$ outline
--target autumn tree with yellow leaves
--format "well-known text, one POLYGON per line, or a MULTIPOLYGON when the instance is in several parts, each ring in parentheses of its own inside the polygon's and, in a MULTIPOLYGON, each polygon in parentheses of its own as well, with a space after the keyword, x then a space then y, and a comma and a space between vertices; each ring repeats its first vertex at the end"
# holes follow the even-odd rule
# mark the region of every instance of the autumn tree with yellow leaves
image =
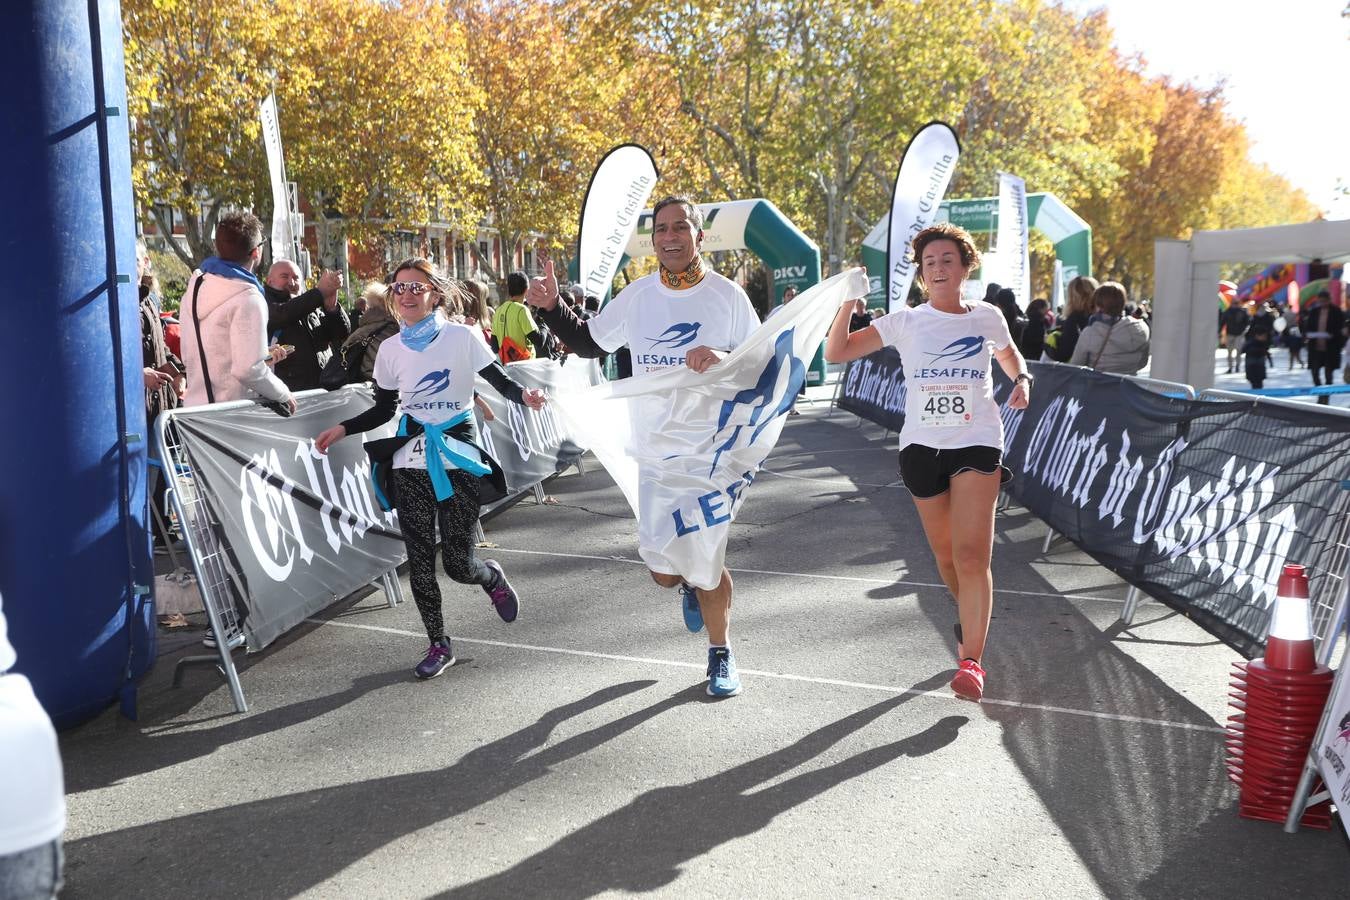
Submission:
POLYGON ((1022 175, 1031 191, 1053 190, 1093 226, 1097 273, 1150 293, 1153 240, 1199 229, 1307 220, 1317 213, 1304 194, 1250 159, 1247 132, 1226 109, 1222 85, 1179 84, 1145 75, 1144 61, 1118 52, 1106 12, 1079 14, 1051 0, 789 0, 727 4, 710 0, 276 0, 243 10, 211 0, 124 0, 136 188, 144 211, 168 231, 167 209, 183 212, 192 263, 209 251, 209 233, 221 209, 237 204, 265 211, 270 204, 256 106, 275 81, 289 170, 321 218, 333 214, 354 235, 417 227, 433 218, 470 231, 482 225, 500 233, 505 257, 477 261, 496 280, 505 275, 517 244, 569 254, 588 177, 605 150, 631 140, 651 148, 664 175, 658 190, 684 189, 713 200, 761 196, 774 202, 822 246, 828 269, 854 259, 865 229, 887 212, 896 164, 910 134, 934 117, 955 125, 964 149, 949 196, 990 195, 1000 170, 1022 175))
POLYGON ((468 75, 465 33, 433 0, 384 3, 377 0, 283 0, 247 7, 211 0, 125 0, 122 4, 133 141, 133 177, 139 202, 165 235, 171 233, 170 209, 180 212, 188 248, 170 244, 189 267, 212 253, 210 236, 221 210, 238 205, 270 214, 271 198, 259 124, 259 105, 271 89, 276 91, 289 178, 300 183, 320 217, 333 213, 357 236, 393 225, 417 225, 435 212, 445 217, 457 209, 466 222, 477 222, 478 212, 466 204, 483 179, 470 139, 483 96, 468 75))

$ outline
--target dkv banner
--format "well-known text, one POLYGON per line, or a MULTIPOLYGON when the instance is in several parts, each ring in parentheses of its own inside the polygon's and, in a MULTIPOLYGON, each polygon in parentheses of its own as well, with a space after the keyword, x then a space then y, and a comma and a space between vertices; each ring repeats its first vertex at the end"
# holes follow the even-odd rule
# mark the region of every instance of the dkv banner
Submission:
POLYGON ((910 243, 919 232, 932 225, 952 176, 960 153, 959 141, 950 126, 940 122, 933 122, 926 125, 912 137, 903 154, 896 178, 889 221, 887 251, 888 311, 893 312, 904 306, 918 267, 918 260, 913 259, 910 243))
POLYGON ((593 174, 582 208, 578 244, 578 280, 586 292, 602 300, 609 294, 614 276, 658 178, 658 171, 648 151, 637 144, 625 144, 614 148, 601 160, 593 174))
POLYGON ((644 559, 663 571, 672 566, 692 585, 710 590, 720 582, 729 530, 761 465, 776 443, 796 393, 805 382, 807 368, 843 301, 864 297, 869 287, 864 270, 855 268, 811 287, 761 326, 719 363, 702 375, 684 367, 603 384, 581 392, 561 393, 554 399, 573 434, 598 457, 619 486, 639 520, 644 559))

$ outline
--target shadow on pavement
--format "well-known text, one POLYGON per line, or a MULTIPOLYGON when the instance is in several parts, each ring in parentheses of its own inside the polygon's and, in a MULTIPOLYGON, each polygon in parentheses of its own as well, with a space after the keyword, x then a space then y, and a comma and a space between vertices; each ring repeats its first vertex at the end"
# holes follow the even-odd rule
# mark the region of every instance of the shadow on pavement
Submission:
POLYGON ((82 839, 66 844, 68 896, 222 897, 295 896, 398 838, 460 814, 547 775, 555 765, 592 750, 669 710, 701 697, 703 685, 682 690, 651 705, 544 748, 551 733, 562 722, 652 686, 656 681, 641 680, 610 686, 548 712, 534 724, 470 751, 454 764, 438 770, 379 778, 226 807, 82 839), (222 867, 213 880, 203 879, 200 854, 207 855, 222 867))
MULTIPOLYGON (((1075 608, 1056 608, 1037 624, 1038 609, 996 593, 989 648, 986 696, 1100 713, 1166 721, 1161 724, 984 704, 981 711, 1002 725, 1006 750, 1065 838, 1107 896, 1342 896, 1350 869, 1343 836, 1304 831, 1291 838, 1277 825, 1244 821, 1237 816, 1237 790, 1227 779, 1219 724, 1188 699, 1184 685, 1171 686, 1121 647, 1139 639, 1118 626, 1102 630, 1075 608)), ((1040 560, 1041 529, 1033 540, 1011 540, 1007 533, 1026 527, 1028 514, 1016 507, 996 519, 995 586, 999 587, 1000 569, 1040 560)), ((919 589, 918 608, 932 621, 935 632, 950 640, 954 610, 942 588, 919 589)), ((906 556, 914 580, 938 582, 931 554, 925 545, 906 556)), ((899 585, 867 589, 868 597, 888 599, 915 589, 899 585)), ((848 477, 857 459, 834 461, 841 476, 848 477)), ((871 494, 868 503, 890 503, 892 498, 871 494)), ((1206 675, 1222 682, 1228 674, 1220 669, 1206 675)), ((1049 597, 1060 592, 1038 576, 1049 597)))
MULTIPOLYGON (((911 692, 894 696, 821 728, 782 749, 691 784, 649 790, 624 807, 598 819, 503 872, 439 895, 443 898, 472 897, 518 897, 583 898, 611 891, 626 892, 657 891, 680 876, 681 866, 725 843, 765 828, 775 817, 845 782, 906 756, 920 757, 951 744, 968 718, 948 715, 916 735, 870 749, 836 763, 799 774, 768 787, 760 788, 807 762, 914 697, 911 692)), ((930 690, 946 679, 945 674, 916 685, 914 691, 930 690)))
MULTIPOLYGON (((169 732, 163 725, 151 729, 127 722, 119 722, 116 727, 121 730, 135 729, 134 733, 120 737, 119 751, 114 754, 100 754, 94 746, 74 750, 70 743, 75 734, 61 736, 66 745, 66 791, 71 794, 97 789, 207 755, 223 746, 321 718, 349 703, 391 685, 408 683, 412 678, 404 667, 358 677, 342 691, 264 711, 238 714, 233 711, 213 718, 221 723, 213 727, 169 732)), ((182 699, 173 698, 176 703, 199 696, 187 692, 182 699)))

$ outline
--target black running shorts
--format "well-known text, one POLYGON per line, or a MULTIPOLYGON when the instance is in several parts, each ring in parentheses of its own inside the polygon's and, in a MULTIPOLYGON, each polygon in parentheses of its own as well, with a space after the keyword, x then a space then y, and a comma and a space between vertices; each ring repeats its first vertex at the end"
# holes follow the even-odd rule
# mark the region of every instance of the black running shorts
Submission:
POLYGON ((917 444, 910 444, 901 451, 899 462, 901 478, 914 498, 927 499, 939 496, 949 490, 951 478, 960 473, 972 470, 987 474, 999 471, 1002 485, 1012 480, 1012 472, 1002 464, 1002 452, 998 448, 986 446, 973 446, 949 449, 937 449, 917 444))

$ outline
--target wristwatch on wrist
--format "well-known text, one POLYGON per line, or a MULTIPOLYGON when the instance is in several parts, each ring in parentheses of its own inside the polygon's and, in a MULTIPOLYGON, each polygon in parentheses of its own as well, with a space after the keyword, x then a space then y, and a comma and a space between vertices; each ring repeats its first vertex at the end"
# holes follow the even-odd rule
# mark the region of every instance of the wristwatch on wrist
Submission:
POLYGON ((1034 377, 1030 374, 1026 372, 1018 374, 1014 380, 1014 383, 1025 381, 1028 387, 1034 386, 1034 377))

